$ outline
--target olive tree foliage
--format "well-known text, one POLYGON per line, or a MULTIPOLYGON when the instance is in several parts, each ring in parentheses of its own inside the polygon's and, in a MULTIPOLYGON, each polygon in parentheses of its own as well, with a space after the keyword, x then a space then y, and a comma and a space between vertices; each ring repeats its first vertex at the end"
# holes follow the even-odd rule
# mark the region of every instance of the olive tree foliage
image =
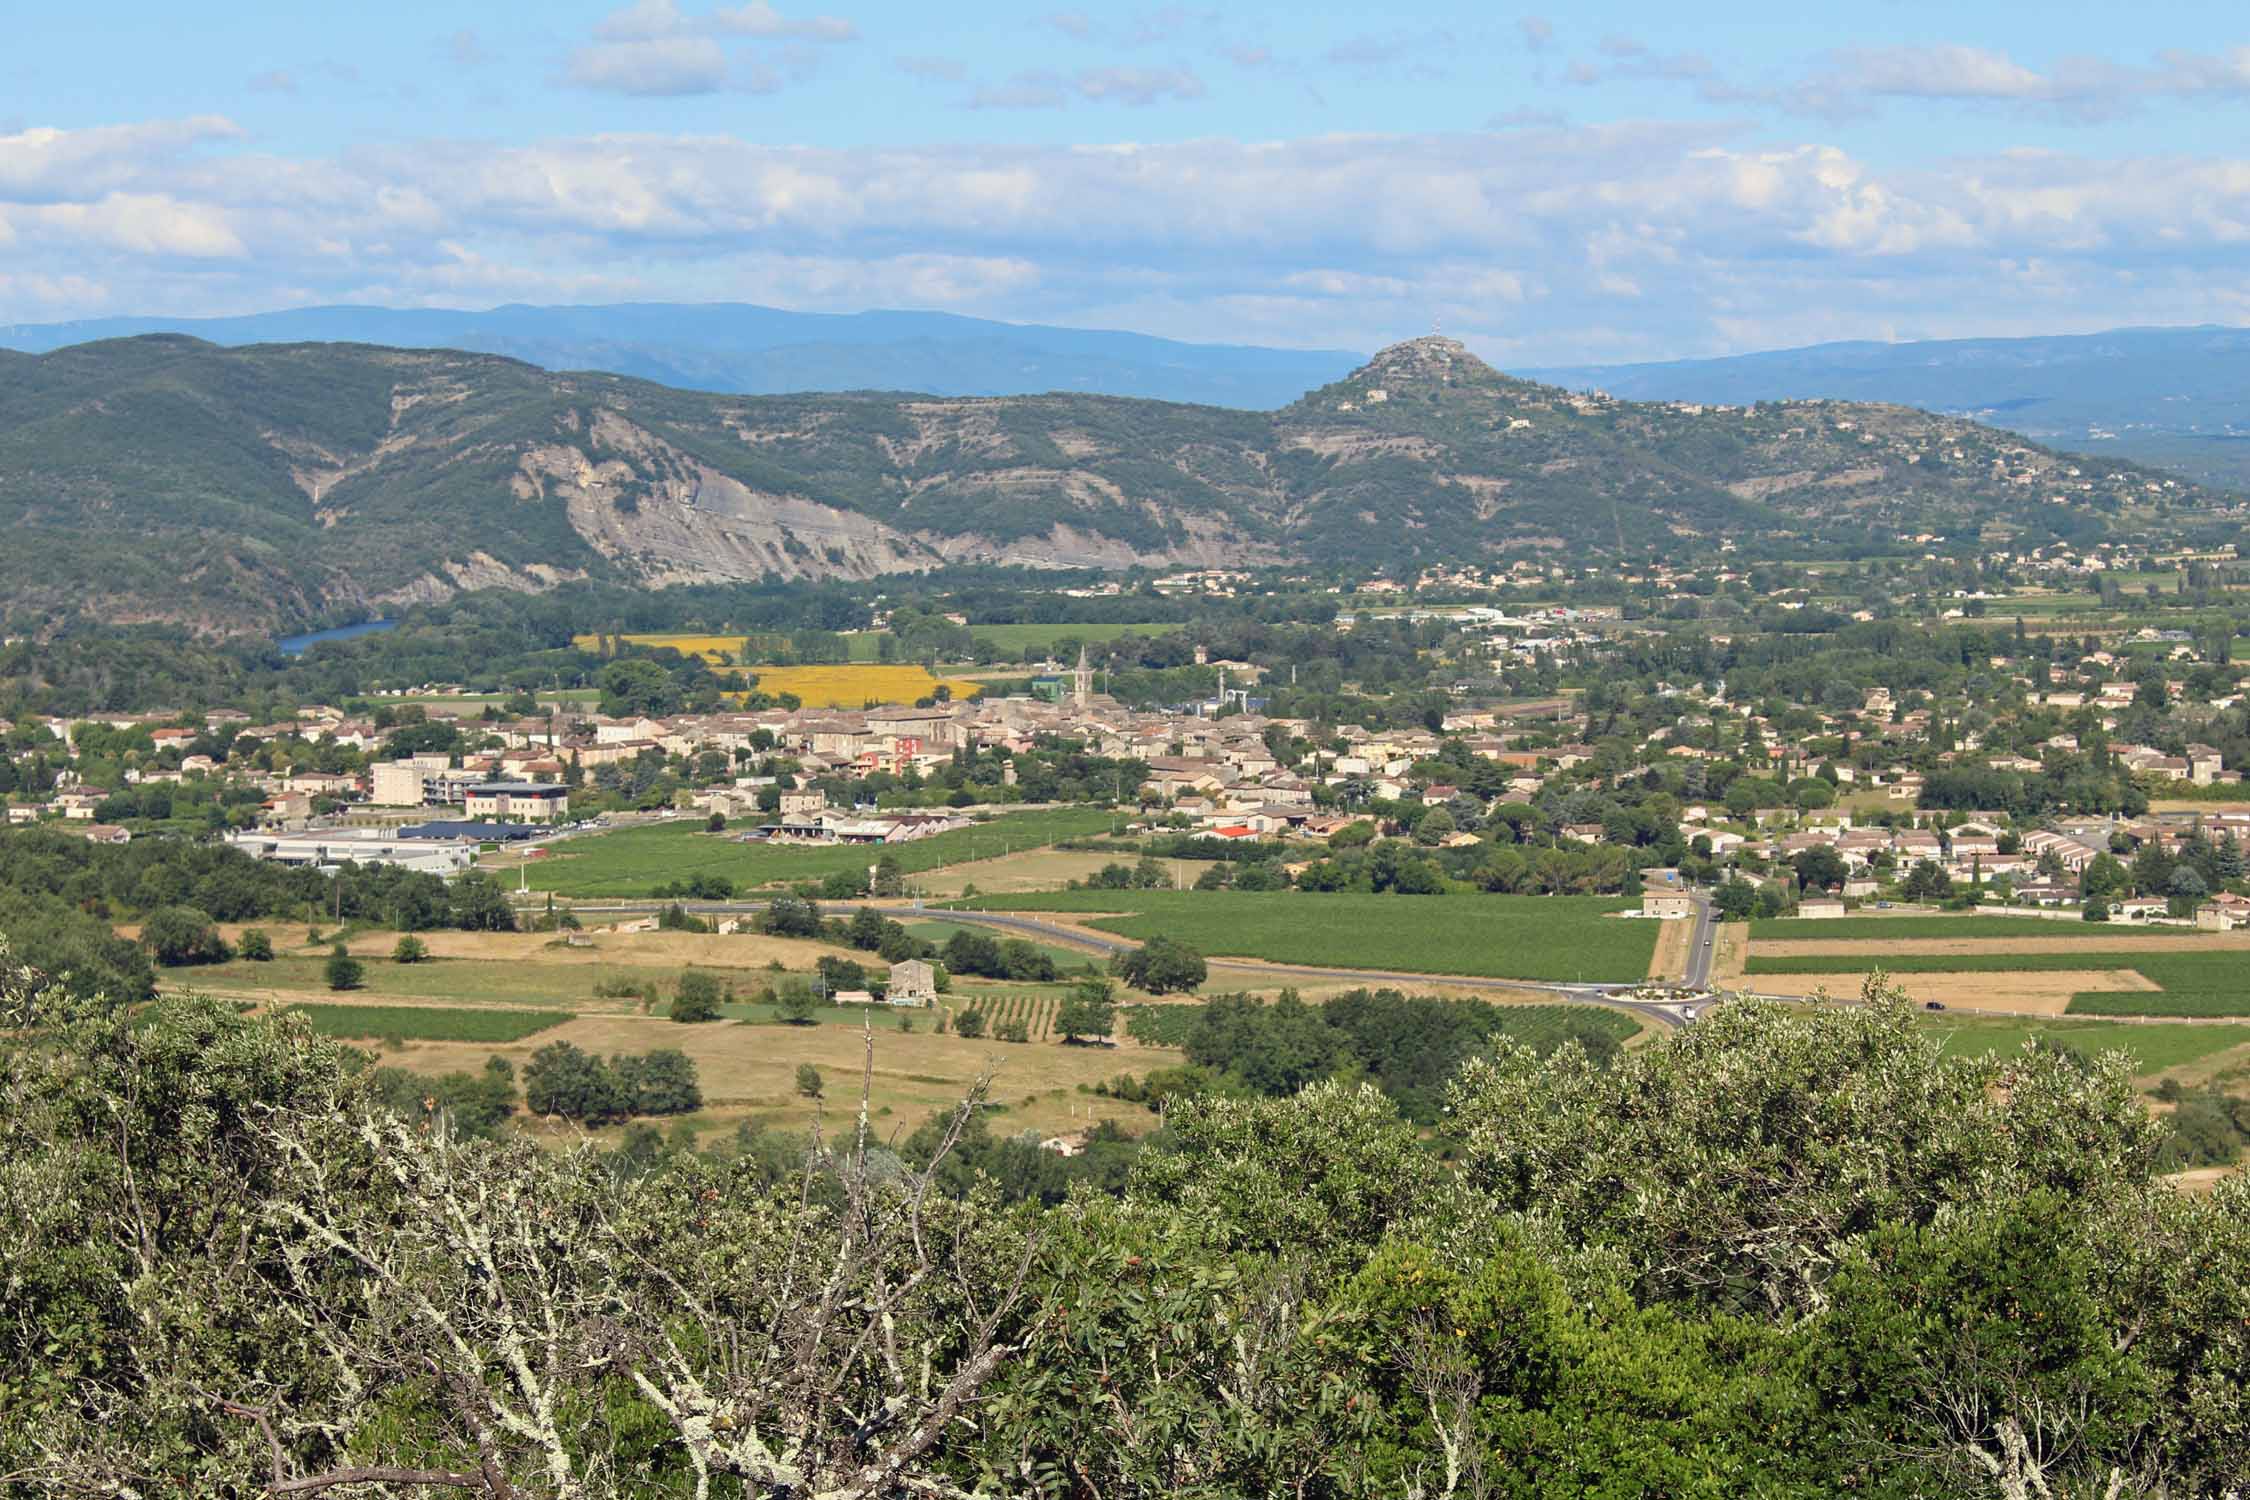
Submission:
POLYGON ((1941 1059, 1894 994, 1805 1013, 1741 1004, 1595 1069, 1567 1043, 1543 1063, 1504 1047, 1457 1082, 1436 1151, 1376 1088, 1325 1080, 1286 1098, 1179 1097, 1121 1191, 1009 1206, 959 1162, 982 1087, 903 1162, 874 1137, 866 1103, 874 1034, 855 1119, 773 1155, 670 1152, 651 1170, 617 1171, 613 1156, 456 1132, 442 1105, 386 1106, 399 1081, 289 1016, 249 1019, 210 1001, 169 997, 128 1015, 46 985, 0 953, 0 1224, 0 1495, 471 1494, 537 1500, 673 1497, 1412 1500, 1662 1494, 1686 1500, 2134 1500, 2241 1499, 2250 1465, 2250 1185, 2189 1197, 2153 1176, 2151 1130, 2120 1070, 2045 1047, 1980 1061, 1941 1059))
POLYGON ((842 1142, 818 1142, 797 1180, 774 1189, 700 1157, 663 1176, 621 1177, 589 1149, 556 1153, 524 1139, 462 1140, 438 1118, 407 1119, 373 1107, 343 1051, 291 1019, 247 1020, 218 1004, 166 1000, 132 1024, 105 1017, 62 1024, 0 1054, 0 1105, 16 1127, 0 1135, 0 1209, 14 1234, 0 1291, 0 1487, 55 1494, 413 1492, 430 1489, 567 1500, 616 1494, 971 1495, 978 1475, 941 1461, 940 1439, 978 1418, 991 1381, 1040 1323, 1026 1287, 1039 1242, 986 1195, 944 1199, 872 1141, 865 1110, 842 1142))
POLYGON ((1563 1240, 1624 1256, 1643 1296, 1772 1313, 1818 1311, 1844 1245, 1880 1225, 1927 1225, 1941 1210, 2012 1203, 2037 1190, 2066 1195, 2090 1213, 2103 1204, 2145 1205, 2162 1135, 2134 1090, 2122 1054, 2091 1062, 2052 1048, 1974 1058, 1944 1057, 1903 996, 1875 974, 1858 1003, 1804 1015, 1759 1001, 1726 1004, 1658 1047, 1636 1050, 1599 1069, 1569 1046, 1543 1061, 1505 1042, 1460 1075, 1448 1102, 1469 1183, 1497 1210, 1548 1223, 1563 1240))

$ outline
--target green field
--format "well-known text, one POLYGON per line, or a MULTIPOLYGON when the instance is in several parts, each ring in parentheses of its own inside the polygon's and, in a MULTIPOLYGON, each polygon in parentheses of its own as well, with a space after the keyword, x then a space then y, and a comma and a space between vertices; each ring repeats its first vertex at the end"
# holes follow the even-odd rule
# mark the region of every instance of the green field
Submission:
POLYGON ((290 1012, 307 1016, 316 1034, 351 1039, 384 1038, 506 1044, 574 1019, 568 1012, 340 1004, 304 1004, 290 1007, 290 1012))
POLYGON ((1072 640, 1095 644, 1112 640, 1127 634, 1150 636, 1178 631, 1182 628, 1182 622, 1138 622, 1133 623, 1065 624, 1032 623, 971 625, 969 629, 974 637, 1004 649, 1020 652, 1027 648, 1050 649, 1059 641, 1072 640))
MULTIPOLYGON (((631 1002, 594 994, 596 983, 631 985, 644 993, 670 994, 685 966, 566 963, 527 963, 502 959, 441 958, 404 966, 378 956, 362 955, 363 980, 360 992, 374 998, 407 998, 475 1005, 509 1004, 541 1006, 591 1004, 598 1008, 615 1008, 631 1002)), ((185 987, 216 994, 318 993, 327 991, 324 955, 285 954, 269 962, 236 961, 194 970, 185 987)), ((743 980, 763 977, 763 971, 746 964, 738 973, 743 980)))
POLYGON ((2033 1036, 2045 1036, 2088 1055, 2111 1049, 2124 1051, 2133 1058, 2136 1073, 2159 1073, 2250 1042, 2250 1030, 2234 1026, 2192 1025, 2129 1025, 2093 1022, 2030 1022, 1949 1017, 1924 1023, 1940 1034, 1942 1049, 1949 1056, 1981 1056, 2000 1051, 2014 1051, 2033 1036))
POLYGON ((2020 954, 2008 953, 1760 956, 1753 951, 1745 966, 1747 974, 1795 975, 1869 971, 1878 968, 1890 973, 2033 973, 2104 969, 2136 969, 2158 984, 2165 983, 2155 970, 2166 966, 2181 974, 2193 970, 2197 984, 2228 969, 2250 989, 2250 955, 2239 951, 2204 954, 2112 951, 2090 946, 2079 951, 2020 954))
POLYGON ((2074 1014, 2103 1015, 2151 1015, 2193 1017, 2225 1017, 2250 1016, 2250 954, 2236 951, 2212 954, 2157 953, 2139 958, 2128 965, 2162 988, 2162 993, 2130 992, 2084 992, 2074 995, 2067 1009, 2074 1014))
POLYGON ((1610 920, 1603 915, 1631 905, 1610 898, 1465 895, 1419 897, 1355 894, 1122 891, 1103 890, 983 897, 965 904, 987 910, 1129 913, 1093 921, 1093 927, 1137 941, 1162 934, 1186 942, 1204 953, 1328 967, 1564 982, 1626 982, 1645 977, 1656 943, 1658 923, 1610 920))
POLYGON ((704 874, 727 877, 742 889, 820 879, 837 872, 863 873, 887 853, 909 874, 1110 830, 1116 819, 1100 809, 1074 806, 1004 815, 970 829, 894 845, 787 848, 740 843, 733 833, 707 834, 701 820, 689 818, 561 841, 528 871, 529 888, 574 897, 647 897, 660 885, 704 874))
POLYGON ((1751 940, 1893 940, 2027 937, 2109 939, 2195 936, 2196 928, 2127 925, 2119 923, 2089 924, 2075 918, 2060 920, 2021 916, 1907 915, 1890 917, 1864 916, 1824 919, 1787 918, 1755 920, 1750 924, 1751 940))
MULTIPOLYGON (((591 966, 536 965, 477 959, 436 959, 404 966, 375 955, 362 954, 363 978, 360 991, 374 997, 406 997, 471 1004, 568 1002, 592 998, 591 987, 598 972, 591 966)), ((327 992, 326 954, 284 953, 267 962, 239 960, 179 972, 182 987, 217 994, 327 992)))

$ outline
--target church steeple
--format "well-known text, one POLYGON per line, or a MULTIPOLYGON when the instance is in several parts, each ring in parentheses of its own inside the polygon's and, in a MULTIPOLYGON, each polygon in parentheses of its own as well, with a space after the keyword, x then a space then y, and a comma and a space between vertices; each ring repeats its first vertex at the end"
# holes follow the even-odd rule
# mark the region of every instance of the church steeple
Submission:
POLYGON ((1075 706, 1082 711, 1088 707, 1091 694, 1092 670, 1089 664, 1087 646, 1082 642, 1077 665, 1073 673, 1073 697, 1075 706))

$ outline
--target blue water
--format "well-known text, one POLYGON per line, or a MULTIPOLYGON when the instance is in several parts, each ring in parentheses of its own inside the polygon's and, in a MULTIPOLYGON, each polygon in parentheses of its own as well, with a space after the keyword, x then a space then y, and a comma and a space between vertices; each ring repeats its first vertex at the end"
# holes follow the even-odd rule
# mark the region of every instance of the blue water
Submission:
POLYGON ((398 622, 390 620, 376 620, 354 625, 334 628, 280 639, 277 644, 282 653, 291 655, 300 654, 318 643, 353 639, 366 635, 395 629, 398 622))

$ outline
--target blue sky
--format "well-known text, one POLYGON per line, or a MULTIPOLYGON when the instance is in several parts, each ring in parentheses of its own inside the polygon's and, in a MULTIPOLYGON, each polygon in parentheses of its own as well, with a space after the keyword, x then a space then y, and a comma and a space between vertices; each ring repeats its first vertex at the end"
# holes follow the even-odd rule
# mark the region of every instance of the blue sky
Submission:
POLYGON ((0 73, 0 321, 245 311, 329 300, 470 307, 503 301, 738 300, 814 309, 909 306, 1216 339, 1365 348, 1441 324, 1502 363, 1556 363, 1720 352, 1829 339, 2080 331, 2122 323, 2243 322, 2250 281, 2250 9, 2209 3, 2110 8, 2020 3, 1431 5, 1382 13, 1358 7, 804 4, 667 1, 482 8, 405 2, 376 7, 99 5, 16 15, 0 73))

